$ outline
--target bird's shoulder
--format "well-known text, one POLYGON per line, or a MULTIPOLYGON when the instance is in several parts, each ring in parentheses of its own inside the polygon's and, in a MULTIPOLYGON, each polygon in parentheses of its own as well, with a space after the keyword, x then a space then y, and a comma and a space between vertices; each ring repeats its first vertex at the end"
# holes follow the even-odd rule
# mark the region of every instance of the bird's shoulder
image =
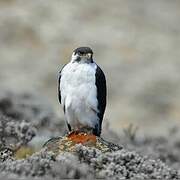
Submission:
POLYGON ((59 73, 59 77, 61 75, 64 70, 68 67, 69 63, 65 64, 64 64, 61 69, 60 68, 58 75, 59 73))
POLYGON ((105 75, 103 71, 100 66, 96 64, 96 77, 97 79, 106 80, 105 75))

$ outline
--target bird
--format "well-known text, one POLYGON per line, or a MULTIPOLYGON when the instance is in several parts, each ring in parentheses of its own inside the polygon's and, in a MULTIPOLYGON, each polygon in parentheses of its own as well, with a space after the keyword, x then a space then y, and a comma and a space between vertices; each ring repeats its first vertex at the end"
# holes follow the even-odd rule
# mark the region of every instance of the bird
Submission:
POLYGON ((67 129, 69 132, 81 130, 85 129, 91 132, 96 136, 100 136, 101 133, 102 123, 105 111, 107 94, 106 79, 105 75, 101 68, 97 65, 93 58, 93 50, 89 47, 77 47, 73 52, 69 63, 65 64, 62 68, 59 73, 58 80, 58 98, 60 103, 63 107, 65 117, 65 121, 67 125, 67 129))

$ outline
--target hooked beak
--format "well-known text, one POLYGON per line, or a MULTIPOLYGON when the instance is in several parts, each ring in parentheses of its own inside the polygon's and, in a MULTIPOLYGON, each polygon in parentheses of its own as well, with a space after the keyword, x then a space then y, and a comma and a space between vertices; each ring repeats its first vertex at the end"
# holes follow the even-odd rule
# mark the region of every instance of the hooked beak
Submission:
POLYGON ((72 62, 80 62, 81 60, 85 62, 93 61, 92 60, 92 53, 86 53, 88 54, 83 54, 81 55, 77 54, 73 54, 72 57, 72 62))
POLYGON ((91 53, 87 53, 87 54, 80 56, 84 59, 91 59, 92 58, 92 54, 91 53))
POLYGON ((92 58, 92 54, 90 53, 86 53, 88 54, 79 55, 77 56, 77 60, 81 61, 80 60, 82 59, 87 60, 92 58))

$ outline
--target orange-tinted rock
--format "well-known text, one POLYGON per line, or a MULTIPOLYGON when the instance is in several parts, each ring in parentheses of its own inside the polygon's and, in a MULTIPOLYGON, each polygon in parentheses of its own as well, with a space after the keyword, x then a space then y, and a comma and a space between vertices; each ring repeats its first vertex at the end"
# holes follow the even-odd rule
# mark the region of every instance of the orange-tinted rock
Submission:
POLYGON ((101 151, 102 152, 107 152, 121 149, 122 147, 106 141, 100 137, 98 137, 92 134, 88 133, 81 132, 75 131, 76 132, 71 132, 71 133, 65 136, 61 137, 53 138, 47 141, 44 145, 45 148, 49 151, 51 151, 57 154, 65 152, 75 152, 76 150, 76 146, 77 144, 81 144, 88 147, 92 147, 97 149, 101 151))
POLYGON ((77 132, 73 132, 71 133, 67 136, 69 140, 77 144, 79 143, 84 144, 90 144, 88 143, 92 144, 96 144, 96 142, 97 140, 95 135, 91 134, 84 133, 80 132, 81 133, 77 132))

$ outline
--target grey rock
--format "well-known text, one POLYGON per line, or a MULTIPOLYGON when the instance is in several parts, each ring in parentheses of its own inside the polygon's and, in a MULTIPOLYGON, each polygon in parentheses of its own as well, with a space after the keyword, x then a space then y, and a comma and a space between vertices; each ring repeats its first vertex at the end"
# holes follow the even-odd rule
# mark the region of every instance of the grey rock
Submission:
POLYGON ((19 122, 13 119, 0 114, 0 152, 2 148, 7 147, 15 149, 21 146, 21 145, 25 145, 35 136, 36 132, 36 128, 34 127, 29 123, 25 121, 23 121, 19 122))
POLYGON ((35 178, 60 179, 69 178, 73 179, 78 178, 101 178, 124 179, 179 179, 180 177, 177 171, 173 170, 167 166, 159 160, 153 160, 146 157, 142 156, 137 153, 133 151, 129 151, 124 149, 112 152, 103 153, 97 149, 93 148, 86 147, 82 145, 77 145, 76 147, 77 153, 74 154, 65 152, 64 154, 60 154, 56 157, 54 153, 48 151, 48 153, 45 148, 39 152, 34 154, 26 159, 19 160, 15 160, 9 159, 5 161, 0 163, 0 175, 5 175, 6 177, 17 176, 17 178, 21 178, 28 177, 32 179, 35 178))
POLYGON ((61 131, 63 127, 63 125, 62 121, 58 119, 54 112, 52 108, 48 103, 41 95, 30 93, 24 92, 26 93, 18 93, 10 91, 5 90, 1 90, 0 97, 0 113, 15 120, 20 122, 24 120, 31 123, 31 124, 37 128, 40 128, 40 132, 41 131, 48 129, 54 132, 55 129, 61 131))

